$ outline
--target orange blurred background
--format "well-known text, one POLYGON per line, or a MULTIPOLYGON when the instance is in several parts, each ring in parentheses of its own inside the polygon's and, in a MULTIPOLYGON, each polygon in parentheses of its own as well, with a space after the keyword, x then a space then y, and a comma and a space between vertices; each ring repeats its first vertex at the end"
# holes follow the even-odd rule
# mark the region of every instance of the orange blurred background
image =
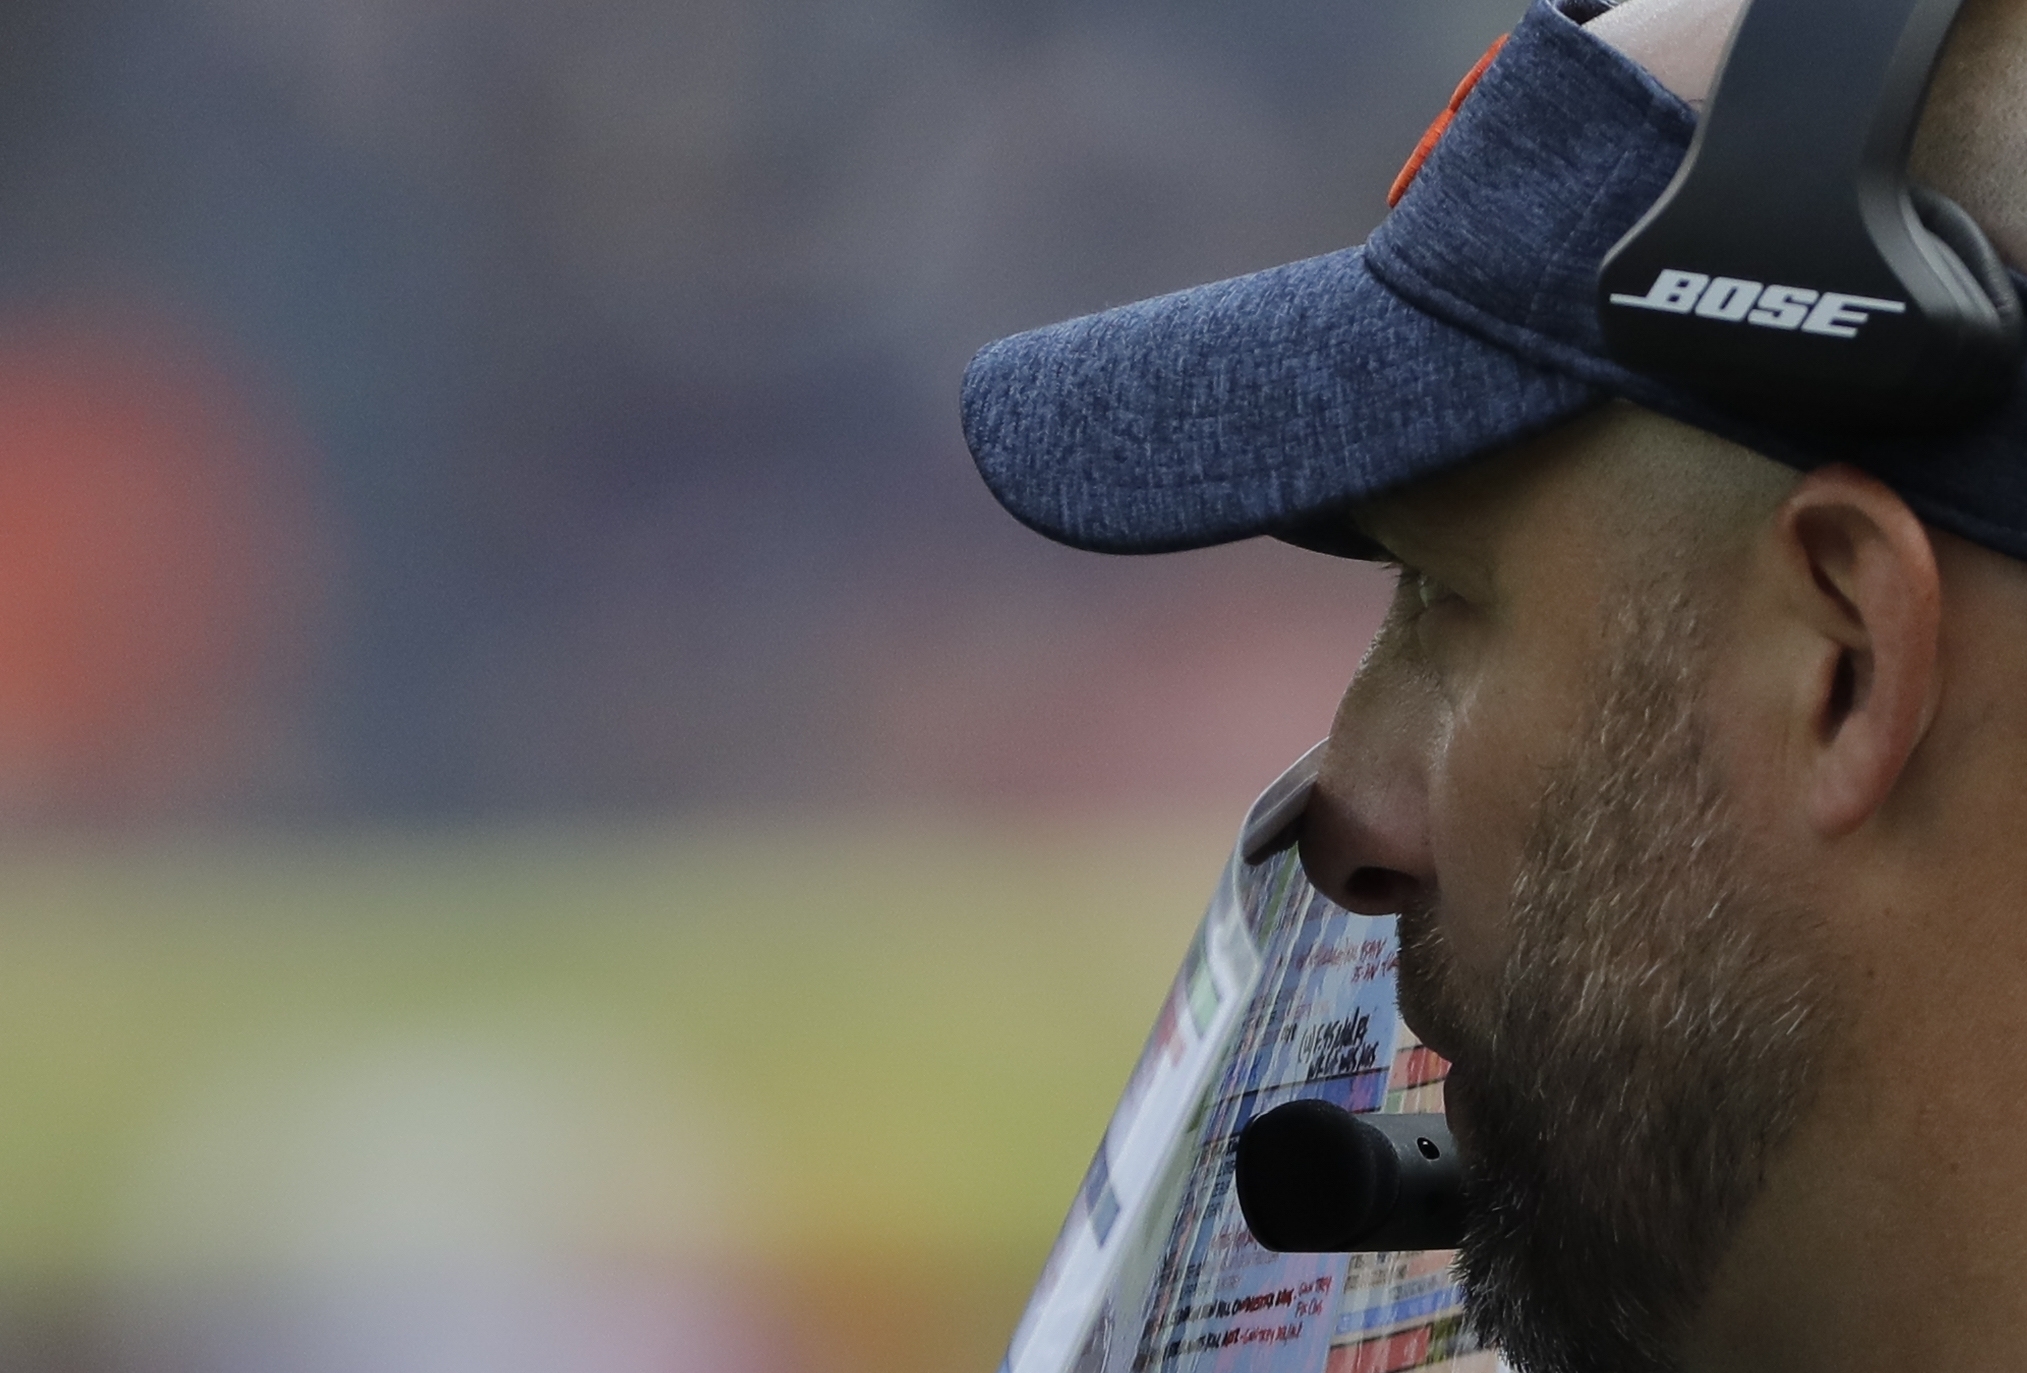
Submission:
POLYGON ((288 732, 330 631, 328 600, 336 548, 314 499, 309 444, 282 417, 264 413, 249 364, 162 320, 80 313, 19 315, 0 334, 0 812, 15 822, 144 819, 242 808, 291 767, 288 732))

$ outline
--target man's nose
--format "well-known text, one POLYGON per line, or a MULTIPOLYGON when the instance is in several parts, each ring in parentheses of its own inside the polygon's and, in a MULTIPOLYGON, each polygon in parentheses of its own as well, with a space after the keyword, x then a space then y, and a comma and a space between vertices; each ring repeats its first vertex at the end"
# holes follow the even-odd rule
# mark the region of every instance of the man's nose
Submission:
POLYGON ((1302 821, 1300 855, 1312 885, 1333 901, 1359 914, 1384 915, 1425 906, 1434 899, 1436 884, 1429 834, 1426 730, 1417 726, 1415 692, 1371 659, 1348 691, 1334 723, 1302 821))

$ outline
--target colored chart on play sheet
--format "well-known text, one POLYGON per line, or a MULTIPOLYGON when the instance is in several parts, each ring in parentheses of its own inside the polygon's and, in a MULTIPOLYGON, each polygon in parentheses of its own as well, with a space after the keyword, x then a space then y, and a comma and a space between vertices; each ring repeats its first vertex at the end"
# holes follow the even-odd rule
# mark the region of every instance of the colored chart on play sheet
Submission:
POLYGON ((1465 1325, 1448 1252, 1349 1255, 1277 1254, 1258 1247, 1243 1222, 1232 1183, 1233 1145, 1252 1118, 1294 1098, 1318 1098, 1356 1111, 1439 1112, 1445 1064, 1399 1021, 1395 993, 1397 946, 1393 920, 1350 914, 1313 891, 1292 851, 1254 863, 1233 855, 1010 1347, 1003 1373, 1397 1373, 1417 1369, 1494 1373, 1498 1357, 1478 1345, 1465 1325))

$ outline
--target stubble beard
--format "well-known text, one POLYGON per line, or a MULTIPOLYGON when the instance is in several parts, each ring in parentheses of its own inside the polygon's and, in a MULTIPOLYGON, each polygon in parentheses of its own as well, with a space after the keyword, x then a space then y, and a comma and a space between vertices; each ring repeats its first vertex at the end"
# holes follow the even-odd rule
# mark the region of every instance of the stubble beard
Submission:
POLYGON ((1659 615, 1627 609, 1589 733, 1547 786, 1511 889, 1512 949, 1491 992, 1467 996, 1434 920, 1411 913, 1402 919, 1402 999, 1417 1022, 1439 1027, 1458 1057, 1451 1076, 1465 1151, 1469 1221, 1458 1261, 1472 1327, 1523 1373, 1655 1373, 1668 1368, 1730 1236, 1762 1184, 1770 1158, 1804 1111, 1825 1035, 1827 998, 1806 921, 1750 865, 1751 854, 1715 774, 1699 704, 1695 619, 1679 600, 1659 615))

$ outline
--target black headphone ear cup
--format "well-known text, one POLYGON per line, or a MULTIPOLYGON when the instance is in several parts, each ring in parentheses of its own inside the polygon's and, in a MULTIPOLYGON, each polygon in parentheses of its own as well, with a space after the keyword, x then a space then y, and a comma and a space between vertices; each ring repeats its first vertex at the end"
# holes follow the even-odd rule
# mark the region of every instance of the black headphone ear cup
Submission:
POLYGON ((1970 215, 1954 201, 1923 185, 1909 184, 1910 200, 1923 226, 1950 253, 1998 314, 2000 327, 2005 337, 2018 338, 2022 325, 2022 305, 2011 276, 1999 254, 1970 215))

